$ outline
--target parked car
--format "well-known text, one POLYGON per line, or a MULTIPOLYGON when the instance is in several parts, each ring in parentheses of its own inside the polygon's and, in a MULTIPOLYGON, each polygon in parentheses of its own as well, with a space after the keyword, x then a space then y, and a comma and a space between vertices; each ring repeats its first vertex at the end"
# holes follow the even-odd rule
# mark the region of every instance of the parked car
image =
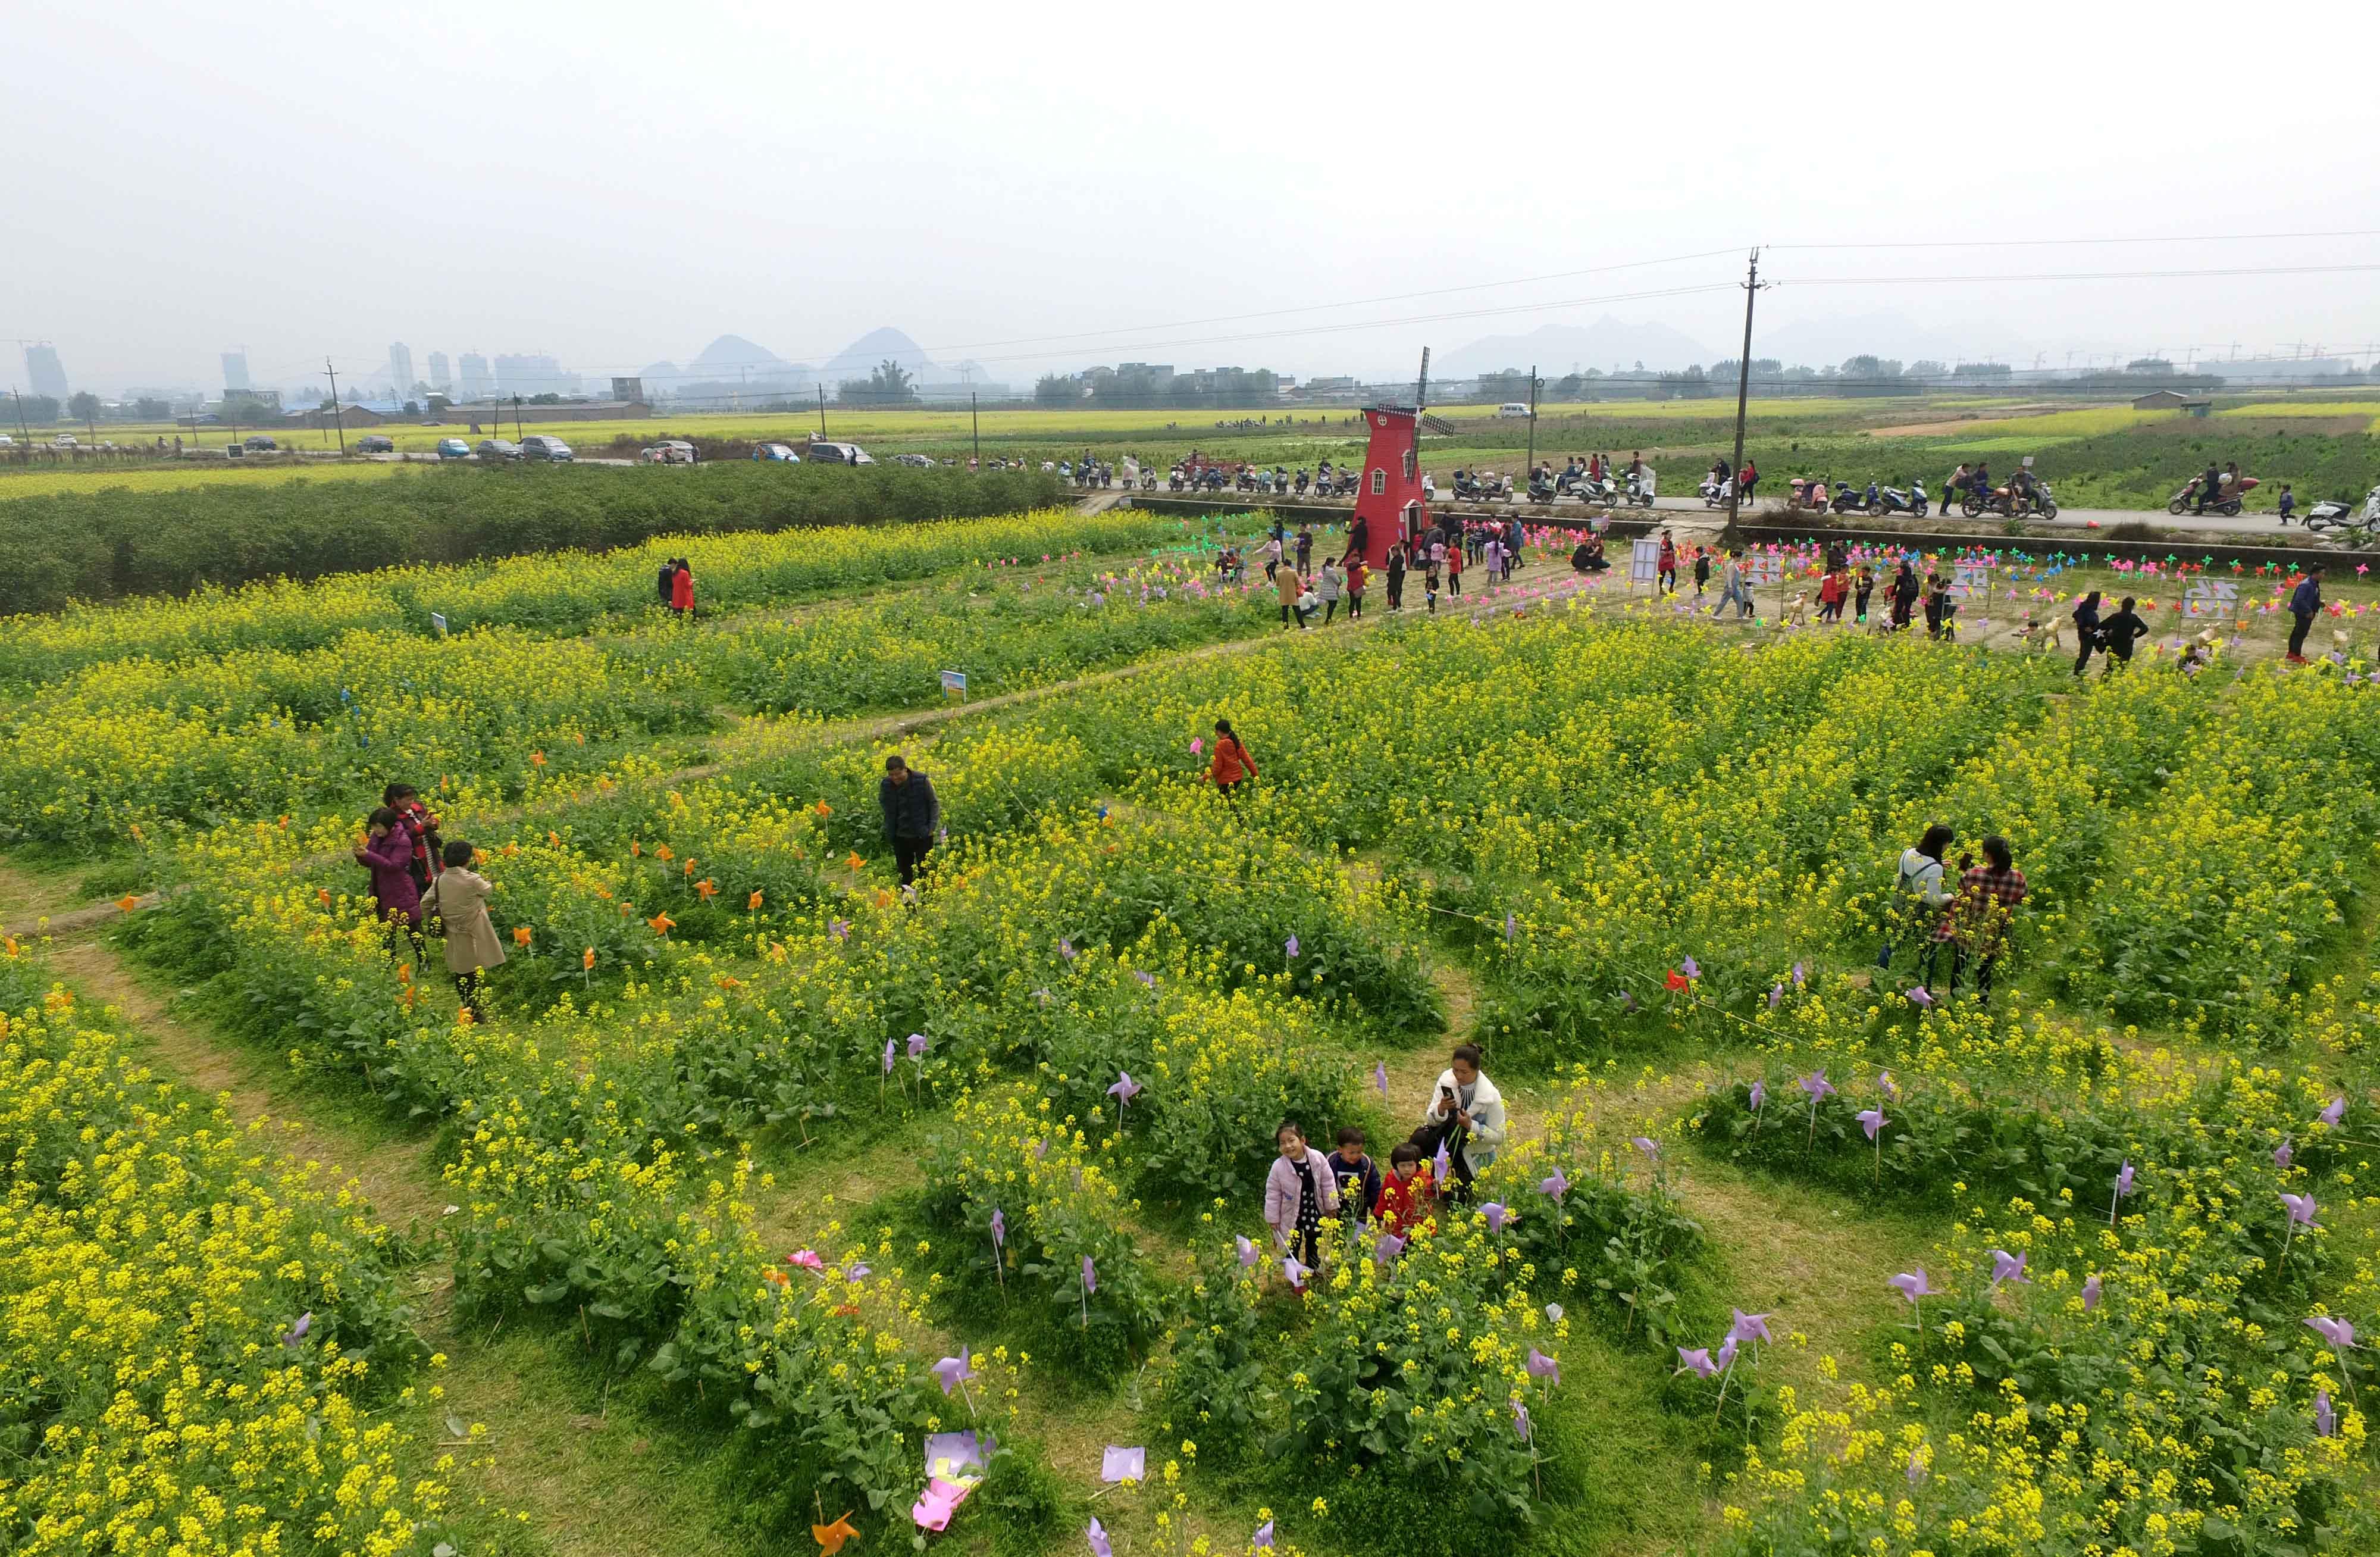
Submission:
POLYGON ((16 446, 13 435, 0 433, 0 448, 16 446))
POLYGON ((446 437, 437 442, 436 450, 438 457, 442 460, 467 458, 471 452, 469 444, 463 439, 455 437, 446 437))
POLYGON ((259 433, 248 436, 243 442, 244 447, 252 452, 270 452, 278 450, 278 444, 272 436, 259 433))
POLYGON ((916 468, 932 468, 938 463, 929 456, 915 453, 904 453, 892 456, 892 464, 916 468))
POLYGON ((75 435, 68 433, 60 433, 54 436, 52 443, 52 447, 62 448, 70 448, 79 446, 79 441, 75 435))
POLYGON ((680 440, 664 440, 641 450, 639 456, 644 462, 668 464, 676 463, 690 464, 697 462, 697 451, 691 443, 680 440))
POLYGON ((395 447, 393 438, 384 434, 370 434, 359 439, 356 444, 357 452, 364 454, 387 453, 394 452, 395 447))
POLYGON ((833 463, 848 465, 870 465, 877 462, 856 444, 823 442, 813 440, 808 446, 806 458, 814 463, 833 463))
POLYGON ((548 435, 529 435, 520 440, 520 455, 527 459, 560 462, 568 462, 575 459, 574 450, 560 438, 548 435))
POLYGON ((478 457, 484 461, 518 461, 525 457, 521 446, 509 441, 499 438, 483 439, 476 450, 478 457))
POLYGON ((753 461, 798 463, 803 457, 788 445, 781 443, 768 443, 755 445, 750 456, 753 461))

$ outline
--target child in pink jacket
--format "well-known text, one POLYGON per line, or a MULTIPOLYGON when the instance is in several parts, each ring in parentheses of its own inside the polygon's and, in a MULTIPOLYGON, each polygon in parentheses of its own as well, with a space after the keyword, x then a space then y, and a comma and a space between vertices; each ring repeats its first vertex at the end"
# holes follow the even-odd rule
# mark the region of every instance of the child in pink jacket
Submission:
POLYGON ((1282 1248, 1310 1269, 1319 1261, 1319 1222, 1338 1210, 1337 1182, 1327 1154, 1311 1148, 1297 1123, 1284 1121, 1276 1132, 1279 1155, 1270 1169, 1266 1187, 1264 1218, 1282 1248))

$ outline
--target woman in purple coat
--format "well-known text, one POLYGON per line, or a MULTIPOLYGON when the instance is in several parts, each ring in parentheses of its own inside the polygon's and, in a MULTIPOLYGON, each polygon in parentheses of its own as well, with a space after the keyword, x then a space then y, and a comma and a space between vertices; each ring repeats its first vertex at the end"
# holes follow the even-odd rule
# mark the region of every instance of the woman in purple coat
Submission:
POLYGON ((378 918, 387 925, 389 952, 393 958, 400 957, 398 936, 402 933, 412 944, 417 967, 426 958, 426 947, 419 923, 419 891, 412 873, 412 840, 395 811, 383 806, 370 813, 367 838, 354 851, 354 858, 370 870, 378 918))

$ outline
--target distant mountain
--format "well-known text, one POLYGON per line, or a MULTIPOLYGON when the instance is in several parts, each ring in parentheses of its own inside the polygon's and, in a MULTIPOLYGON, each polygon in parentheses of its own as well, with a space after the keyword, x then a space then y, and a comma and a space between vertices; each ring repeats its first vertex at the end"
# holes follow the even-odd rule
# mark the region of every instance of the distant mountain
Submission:
POLYGON ((936 366, 909 336, 895 328, 884 327, 871 331, 836 355, 818 373, 831 386, 846 380, 865 379, 889 357, 921 380, 930 378, 939 382, 946 371, 936 366))
POLYGON ((707 345, 686 370, 692 376, 734 378, 746 371, 756 376, 765 373, 792 373, 802 370, 746 338, 733 335, 722 335, 707 345))
POLYGON ((1433 377, 1465 377, 1509 369, 1526 371, 1533 362, 1548 381, 1572 370, 1633 371, 1640 361, 1647 371, 1670 371, 1710 362, 1723 356, 1667 325, 1624 322, 1607 314, 1590 326, 1547 324, 1526 335, 1488 336, 1454 349, 1432 364, 1433 377))

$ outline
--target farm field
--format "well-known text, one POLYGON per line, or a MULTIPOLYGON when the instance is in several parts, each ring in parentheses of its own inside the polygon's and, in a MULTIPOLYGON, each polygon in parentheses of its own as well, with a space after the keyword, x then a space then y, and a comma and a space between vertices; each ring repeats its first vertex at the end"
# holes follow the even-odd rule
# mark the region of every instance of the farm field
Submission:
POLYGON ((479 555, 118 599, 0 620, 0 1546, 142 1550, 197 1527, 211 1546, 563 1557, 923 1543, 959 1551, 1344 1554, 2301 1552, 2378 1542, 2365 1338, 2380 1326, 2380 1205, 2365 1190, 2380 1104, 2371 889, 2380 879, 2380 596, 2346 571, 2303 670, 2274 663, 2287 578, 2243 578, 2220 617, 2185 608, 2192 574, 2001 558, 1959 645, 1780 625, 1781 580, 1740 627, 1532 551, 1514 583, 1287 633, 1264 579, 1224 581, 1211 559, 1256 527, 1065 511, 618 535, 569 551, 526 508, 479 555), (1512 1128, 1470 1196, 1391 1235, 1326 1222, 1312 1266, 1287 1257, 1260 1215, 1283 1118, 1325 1150, 1352 1123, 1384 1161, 1461 1040, 1482 1043, 1512 1128), (438 958, 394 957, 347 851, 388 779, 415 782, 496 890, 486 1022, 468 1019, 438 958), (1896 859, 1931 821, 2009 838, 2031 894, 2004 934, 1962 918, 1943 949, 1888 911, 1896 859), (2076 680, 2066 656, 2016 651, 2010 628, 2094 586, 2143 594, 2156 632, 2125 672, 2076 680), (897 751, 934 784, 946 835, 909 892, 877 819, 876 783, 897 751), (1218 716, 1238 727, 1260 772, 1230 797, 1202 780, 1218 716), (691 623, 650 605, 659 562, 688 556, 701 593, 691 623), (2000 948, 1987 1007, 1948 970, 1958 945, 2000 948), (2211 621, 2223 632, 2206 670, 2177 672, 2176 639, 2211 621), (39 933, 94 895, 123 903, 97 930, 39 933))

